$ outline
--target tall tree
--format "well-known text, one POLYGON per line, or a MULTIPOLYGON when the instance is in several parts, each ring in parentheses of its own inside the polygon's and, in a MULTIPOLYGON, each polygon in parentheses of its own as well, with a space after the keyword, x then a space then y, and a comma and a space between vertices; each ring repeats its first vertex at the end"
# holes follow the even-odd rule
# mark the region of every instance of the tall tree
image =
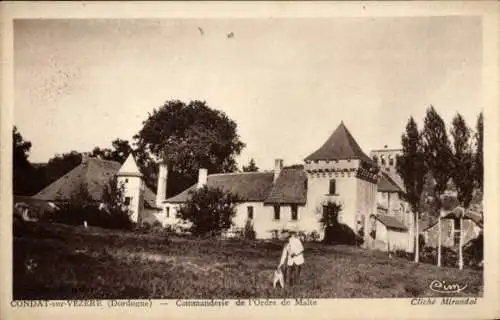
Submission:
POLYGON ((154 158, 161 159, 168 165, 169 171, 167 193, 172 194, 180 192, 196 181, 199 168, 207 168, 209 173, 220 172, 229 172, 237 170, 235 158, 240 153, 244 146, 237 132, 237 124, 222 112, 211 108, 203 101, 192 101, 187 104, 178 100, 167 101, 161 108, 154 110, 143 123, 143 127, 134 137, 137 147, 154 158), (177 179, 176 184, 172 183, 173 179, 177 179))
POLYGON ((426 166, 430 172, 434 180, 433 197, 434 210, 438 215, 439 240, 438 249, 438 266, 441 265, 441 213, 442 204, 441 197, 446 189, 451 176, 452 158, 452 153, 447 133, 445 124, 443 120, 436 111, 433 106, 427 109, 426 115, 424 120, 423 139, 426 166))
POLYGON ((32 145, 31 142, 24 140, 21 134, 18 130, 14 125, 13 130, 13 193, 17 195, 31 195, 32 189, 30 182, 30 175, 33 171, 33 168, 31 164, 28 159, 30 150, 32 145))
POLYGON ((481 192, 483 192, 483 113, 481 112, 478 117, 476 127, 476 132, 475 136, 476 144, 475 152, 474 167, 474 179, 477 185, 481 192))
POLYGON ((256 166, 255 160, 252 158, 251 158, 247 166, 243 166, 242 168, 243 172, 256 172, 260 169, 256 166))
POLYGON ((415 250, 415 262, 419 262, 419 231, 418 226, 421 210, 421 199, 425 182, 426 172, 425 160, 423 146, 422 137, 414 120, 411 116, 406 126, 406 130, 401 139, 402 143, 403 151, 397 163, 397 170, 399 174, 403 179, 406 191, 405 197, 411 207, 414 216, 415 250))
POLYGON ((473 155, 470 130, 467 126, 463 117, 459 114, 457 114, 452 121, 451 135, 453 139, 452 178, 457 190, 457 198, 460 203, 465 209, 469 207, 472 197, 474 185, 473 162, 473 155))
POLYGON ((435 200, 436 210, 440 209, 441 204, 439 199, 442 193, 446 190, 447 184, 451 176, 452 155, 449 138, 448 137, 445 124, 443 120, 436 111, 432 105, 427 111, 424 121, 424 127, 422 133, 426 167, 430 172, 435 182, 433 191, 435 200))

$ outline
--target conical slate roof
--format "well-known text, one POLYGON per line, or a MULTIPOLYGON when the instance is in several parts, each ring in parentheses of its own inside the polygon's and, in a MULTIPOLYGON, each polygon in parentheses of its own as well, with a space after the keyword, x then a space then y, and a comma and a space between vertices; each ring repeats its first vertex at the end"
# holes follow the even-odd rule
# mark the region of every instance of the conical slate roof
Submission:
POLYGON ((306 161, 329 160, 360 159, 371 164, 374 163, 372 159, 367 156, 362 150, 349 131, 342 121, 341 123, 323 145, 317 150, 304 159, 306 161))
POLYGON ((131 152, 128 157, 118 172, 117 176, 142 176, 142 175, 132 154, 131 152))

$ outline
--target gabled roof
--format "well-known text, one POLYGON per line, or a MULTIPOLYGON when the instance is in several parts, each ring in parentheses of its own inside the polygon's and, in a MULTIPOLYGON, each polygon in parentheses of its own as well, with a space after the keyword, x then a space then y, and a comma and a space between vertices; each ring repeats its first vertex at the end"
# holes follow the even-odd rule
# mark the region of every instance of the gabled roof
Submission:
POLYGON ((304 159, 306 161, 329 160, 358 159, 374 165, 374 161, 364 153, 349 131, 342 121, 341 123, 323 145, 317 150, 304 159))
POLYGON ((121 165, 118 162, 89 157, 88 159, 36 194, 33 198, 41 200, 51 201, 62 200, 69 200, 73 194, 79 190, 81 186, 86 184, 89 192, 93 200, 98 201, 102 198, 104 187, 109 181, 118 171, 121 165))
MULTIPOLYGON (((452 210, 445 213, 441 218, 442 219, 457 219, 461 216, 465 219, 471 220, 478 226, 482 228, 483 228, 483 219, 480 213, 478 213, 472 210, 464 210, 463 207, 457 206, 452 210)), ((428 230, 437 224, 440 218, 436 218, 436 219, 427 225, 421 230, 424 231, 428 230)))
MULTIPOLYGON (((212 174, 207 177, 207 186, 210 188, 219 188, 226 192, 238 195, 241 201, 264 201, 268 196, 270 191, 273 186, 273 182, 274 176, 273 172, 245 172, 243 173, 234 173, 212 174)), ((195 184, 177 195, 165 200, 166 203, 183 203, 187 201, 189 196, 189 192, 196 190, 196 184, 195 184)))
POLYGON ((265 201, 266 204, 305 204, 307 195, 307 178, 305 174, 303 166, 294 166, 290 167, 285 167, 281 170, 280 174, 269 195, 265 201))
POLYGON ((119 170, 117 175, 120 176, 137 176, 141 177, 142 175, 140 171, 132 154, 133 153, 130 153, 126 160, 119 170))
POLYGON ((405 231, 409 229, 402 223, 394 217, 391 216, 378 214, 379 215, 375 215, 375 218, 378 220, 388 228, 391 229, 401 230, 405 231))

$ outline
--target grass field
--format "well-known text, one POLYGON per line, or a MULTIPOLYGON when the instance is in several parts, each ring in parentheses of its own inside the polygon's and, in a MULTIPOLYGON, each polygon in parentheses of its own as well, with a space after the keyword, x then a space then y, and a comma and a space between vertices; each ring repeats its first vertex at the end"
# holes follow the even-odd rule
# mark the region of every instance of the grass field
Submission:
POLYGON ((27 223, 14 238, 14 275, 13 299, 85 299, 154 298, 158 299, 183 298, 247 298, 252 297, 267 298, 291 297, 316 298, 372 298, 437 296, 428 286, 434 280, 456 281, 469 284, 461 296, 483 296, 483 272, 469 269, 438 268, 432 265, 421 264, 417 265, 401 258, 389 258, 384 253, 347 246, 328 246, 317 243, 305 243, 305 262, 300 285, 292 289, 274 289, 271 284, 272 274, 279 261, 282 244, 278 242, 199 240, 171 237, 168 241, 164 236, 115 231, 93 228, 73 227, 55 224, 27 223))

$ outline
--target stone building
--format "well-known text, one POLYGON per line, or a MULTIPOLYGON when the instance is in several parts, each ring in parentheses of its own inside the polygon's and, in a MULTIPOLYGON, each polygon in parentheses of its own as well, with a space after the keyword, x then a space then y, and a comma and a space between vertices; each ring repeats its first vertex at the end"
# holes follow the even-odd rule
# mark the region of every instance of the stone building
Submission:
MULTIPOLYGON (((323 237, 324 231, 319 221, 330 202, 341 204, 342 209, 338 217, 338 222, 347 226, 355 233, 364 235, 366 243, 371 243, 376 239, 370 238, 371 231, 377 227, 370 223, 371 218, 381 222, 384 228, 400 227, 394 219, 381 217, 394 215, 397 209, 406 212, 406 207, 402 209, 399 198, 405 191, 390 176, 389 170, 382 173, 377 162, 364 153, 350 132, 342 122, 325 142, 315 151, 305 158, 303 164, 284 167, 283 160, 276 158, 273 171, 242 173, 209 173, 204 169, 200 169, 198 182, 181 193, 165 200, 168 169, 164 164, 160 164, 157 199, 156 204, 163 208, 162 217, 162 225, 175 227, 183 223, 177 215, 178 208, 189 199, 189 192, 205 185, 219 188, 237 194, 242 201, 236 205, 236 215, 233 221, 235 228, 243 228, 249 219, 253 225, 257 238, 266 239, 276 237, 281 229, 296 228, 307 234, 315 232, 323 237), (386 193, 390 198, 387 212, 381 213, 376 210, 386 193), (391 190, 385 190, 388 185, 391 190)), ((402 223, 407 229, 403 230, 405 249, 410 250, 408 228, 402 223)), ((382 230, 377 233, 382 236, 382 230)))

